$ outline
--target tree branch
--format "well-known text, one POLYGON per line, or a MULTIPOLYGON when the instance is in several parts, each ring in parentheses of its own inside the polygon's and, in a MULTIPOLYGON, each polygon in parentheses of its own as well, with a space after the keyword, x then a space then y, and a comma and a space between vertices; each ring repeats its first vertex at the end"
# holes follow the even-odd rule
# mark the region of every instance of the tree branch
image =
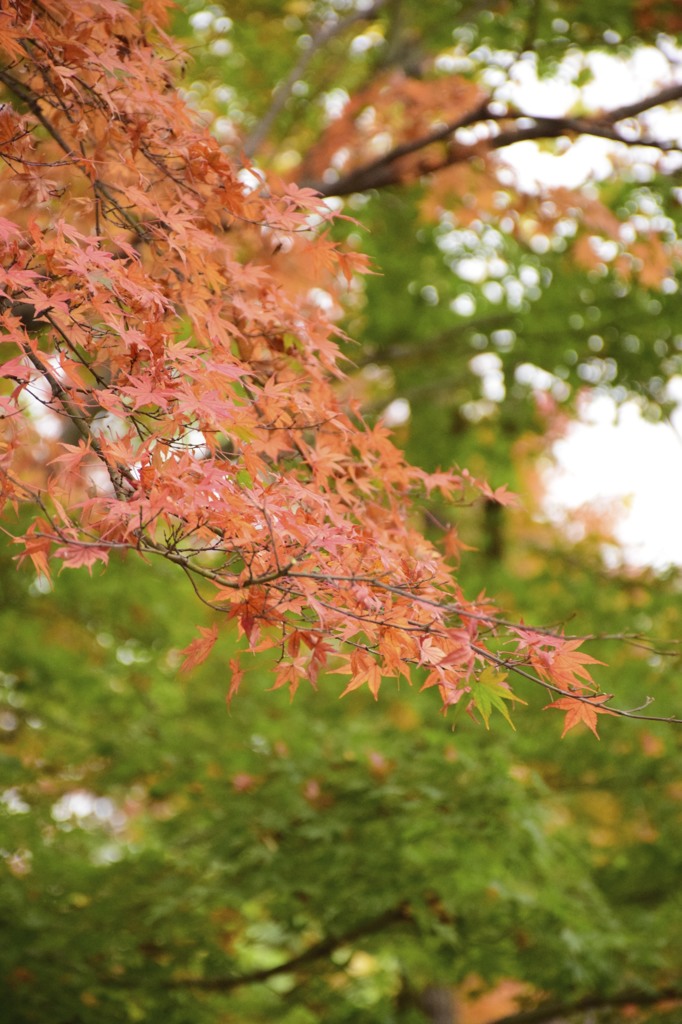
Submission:
POLYGON ((436 142, 448 142, 445 152, 440 152, 437 158, 429 160, 425 157, 422 165, 415 170, 415 174, 432 173, 455 164, 464 162, 480 152, 482 145, 497 150, 525 140, 555 138, 565 135, 586 135, 604 138, 629 146, 644 146, 656 148, 662 151, 679 151, 682 147, 681 142, 658 140, 644 136, 638 137, 623 136, 614 125, 670 102, 682 99, 682 83, 664 88, 634 103, 598 113, 590 117, 570 117, 548 118, 517 111, 500 115, 492 112, 487 98, 475 110, 413 140, 397 145, 384 155, 350 171, 334 183, 320 182, 304 182, 325 196, 339 196, 398 183, 402 176, 398 163, 404 157, 424 151, 436 142), (530 125, 516 125, 486 139, 469 144, 454 140, 454 135, 459 129, 487 121, 497 123, 532 121, 530 125))
MULTIPOLYGON (((564 698, 568 698, 589 705, 593 705, 594 697, 599 694, 584 694, 577 691, 569 691, 540 678, 524 668, 517 662, 500 657, 472 643, 471 648, 482 660, 501 668, 538 685, 550 692, 564 698)), ((612 716, 621 717, 643 721, 661 722, 667 724, 682 725, 682 719, 674 716, 654 716, 644 715, 637 713, 653 703, 653 698, 647 697, 643 707, 629 710, 611 707, 606 704, 600 705, 612 716)))
POLYGON ((641 1007, 651 1006, 668 1001, 682 1001, 682 987, 672 986, 654 991, 629 990, 610 996, 589 996, 571 1003, 546 1003, 534 1009, 522 1011, 496 1019, 490 1024, 545 1024, 556 1019, 579 1014, 589 1010, 631 1005, 641 1007))
POLYGON ((279 974, 292 972, 307 964, 326 957, 340 947, 356 940, 382 931, 392 924, 411 921, 409 907, 404 903, 386 911, 380 915, 360 923, 337 936, 328 936, 309 947, 301 953, 278 965, 231 977, 201 978, 181 978, 169 982, 169 988, 191 988, 206 991, 226 992, 244 985, 261 983, 279 974))
POLYGON ((636 116, 651 109, 669 102, 682 99, 682 84, 676 84, 664 88, 638 101, 613 109, 602 114, 600 119, 606 122, 613 123, 636 116))
POLYGON ((121 223, 128 227, 140 241, 150 241, 150 235, 113 196, 112 191, 114 187, 96 177, 92 178, 87 169, 90 163, 83 153, 73 149, 61 133, 44 114, 40 106, 40 97, 18 79, 5 70, 0 69, 0 81, 20 100, 27 106, 37 120, 65 153, 67 161, 80 169, 91 182, 94 192, 101 197, 105 198, 121 219, 121 223))
POLYGON ((242 149, 247 157, 251 157, 259 148, 266 138, 277 117, 290 97, 295 84, 302 76, 314 56, 335 37, 341 35, 356 22, 374 20, 387 0, 378 0, 367 10, 357 11, 340 20, 321 24, 312 35, 309 42, 285 79, 279 83, 274 92, 270 107, 244 140, 242 149))
MULTIPOLYGON (((325 196, 340 196, 393 184, 400 180, 400 174, 394 165, 398 160, 424 149, 433 144, 446 139, 459 129, 493 117, 489 110, 487 97, 474 110, 419 138, 396 146, 381 157, 351 171, 336 182, 331 184, 320 182, 303 182, 307 186, 315 189, 325 196)), ((467 152, 461 159, 466 159, 469 155, 468 147, 457 147, 467 152)))

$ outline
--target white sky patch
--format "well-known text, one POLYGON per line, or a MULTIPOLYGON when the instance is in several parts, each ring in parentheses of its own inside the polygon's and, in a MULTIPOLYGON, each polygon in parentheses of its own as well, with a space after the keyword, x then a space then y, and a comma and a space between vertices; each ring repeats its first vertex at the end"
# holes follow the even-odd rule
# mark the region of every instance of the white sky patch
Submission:
POLYGON ((251 168, 243 168, 238 172, 237 176, 240 181, 246 188, 248 193, 258 190, 264 186, 264 178, 258 174, 257 171, 251 168))
POLYGON ((410 419, 411 413, 411 409, 409 401, 404 398, 400 397, 391 401, 382 413, 382 418, 385 425, 390 428, 396 428, 403 425, 410 419))
POLYGON ((469 366, 474 373, 481 378, 481 386, 483 398, 495 403, 503 401, 506 394, 502 369, 502 361, 496 353, 484 352, 473 357, 469 362, 469 366))
POLYGON ((600 396, 591 401, 585 412, 583 420, 571 427, 567 436, 553 445, 557 466, 548 472, 545 508, 549 517, 570 527, 571 512, 588 503, 607 506, 614 503, 620 514, 616 518, 614 537, 622 545, 624 558, 630 565, 649 565, 659 569, 682 562, 682 403, 678 406, 669 423, 651 423, 644 420, 635 401, 624 404, 615 423, 615 404, 608 396, 600 396))
POLYGON ((350 99, 348 92, 341 88, 336 87, 323 94, 320 101, 322 103, 328 123, 335 120, 341 116, 350 99))
POLYGON ((331 294, 327 291, 316 286, 310 289, 307 294, 308 300, 325 312, 330 312, 334 306, 334 300, 331 294))
POLYGON ((541 187, 551 188, 556 187, 579 188, 589 179, 601 180, 613 173, 612 157, 616 147, 612 141, 585 136, 572 143, 565 153, 553 153, 539 149, 536 143, 531 141, 518 142, 507 148, 503 158, 505 163, 512 167, 522 188, 528 191, 535 191, 541 187))
MULTIPOLYGON (((22 392, 22 400, 30 418, 38 434, 47 440, 53 440, 58 439, 62 436, 64 424, 64 418, 56 413, 50 405, 52 398, 52 392, 49 383, 36 372, 30 383, 22 392)), ((54 357, 50 359, 50 371, 57 377, 62 376, 58 364, 58 358, 54 357)))
POLYGON ((474 314, 476 307, 475 301, 472 295, 468 293, 463 293, 458 296, 449 303, 450 308, 458 315, 467 317, 474 314))
MULTIPOLYGON (((669 62, 659 48, 643 47, 625 59, 602 52, 594 52, 580 58, 594 75, 593 80, 579 90, 570 80, 579 67, 576 63, 577 58, 569 54, 553 79, 538 79, 534 60, 521 60, 512 68, 510 78, 496 93, 496 99, 517 106, 531 117, 559 117, 582 112, 577 109, 578 100, 589 111, 608 110, 638 101, 664 87, 682 81, 682 51, 672 45, 669 62)), ((521 187, 533 192, 541 187, 578 187, 589 180, 601 180, 612 174, 614 160, 632 163, 646 169, 660 159, 659 150, 642 147, 633 148, 595 137, 584 136, 561 151, 561 139, 557 143, 557 152, 548 152, 532 141, 519 142, 505 149, 501 157, 514 171, 521 187)), ((682 137, 682 111, 676 106, 652 110, 643 114, 641 119, 649 135, 664 140, 682 137)), ((667 158, 676 168, 682 162, 678 154, 671 153, 667 158)), ((627 121, 618 126, 626 138, 628 131, 627 121)))
MULTIPOLYGON (((571 513, 588 503, 617 510, 613 538, 622 546, 623 556, 630 565, 650 565, 658 569, 682 564, 682 379, 674 378, 669 393, 679 404, 669 423, 653 424, 644 420, 635 401, 624 404, 617 418, 614 400, 604 395, 592 399, 579 422, 554 446, 555 466, 547 475, 546 513, 571 533, 571 513)), ((496 92, 496 99, 512 103, 530 115, 556 117, 572 113, 579 96, 588 110, 612 109, 641 99, 668 85, 682 81, 682 51, 671 42, 667 47, 668 60, 660 48, 642 47, 625 60, 599 51, 584 57, 595 78, 579 92, 571 83, 572 69, 570 55, 553 80, 538 80, 533 60, 518 62, 511 72, 512 80, 496 92)), ((502 159, 512 168, 519 186, 532 192, 545 187, 577 188, 591 180, 601 180, 613 173, 614 164, 630 163, 643 181, 661 155, 657 149, 633 148, 601 139, 584 136, 562 150, 560 139, 553 154, 542 149, 534 141, 522 142, 505 149, 502 159)), ((676 105, 650 111, 641 116, 648 135, 662 140, 682 138, 682 110, 676 105)), ((682 165, 679 153, 663 157, 669 170, 682 165)))
POLYGON ((511 70, 509 79, 497 90, 495 99, 515 104, 531 117, 536 116, 556 117, 565 115, 578 100, 580 92, 576 86, 564 80, 560 70, 554 79, 538 79, 534 60, 521 59, 511 70))

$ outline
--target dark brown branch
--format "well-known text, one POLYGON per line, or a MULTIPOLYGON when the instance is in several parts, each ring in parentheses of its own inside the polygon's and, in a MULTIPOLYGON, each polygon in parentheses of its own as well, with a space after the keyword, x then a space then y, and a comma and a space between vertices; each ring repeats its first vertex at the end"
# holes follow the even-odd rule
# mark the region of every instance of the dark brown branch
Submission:
POLYGON ((60 133, 43 114, 39 104, 39 100, 35 93, 7 71, 0 69, 0 79, 16 97, 25 103, 35 117, 55 140, 67 156, 73 159, 74 163, 78 163, 78 156, 60 133))
POLYGON ((653 1006, 668 1001, 682 1001, 682 987, 672 986, 654 991, 646 991, 630 990, 610 996, 589 996, 571 1003, 546 1003, 534 1009, 522 1011, 496 1019, 492 1024, 544 1024, 558 1018, 562 1019, 594 1009, 613 1008, 631 1005, 640 1007, 653 1006))
POLYGON ((633 137, 625 137, 607 122, 603 123, 589 118, 533 118, 534 124, 528 127, 511 129, 491 138, 488 144, 494 149, 504 148, 521 141, 556 138, 565 135, 585 135, 602 138, 629 146, 644 146, 659 149, 663 151, 679 151, 681 147, 679 142, 671 142, 653 139, 645 136, 633 137))
MULTIPOLYGON (((54 400, 58 402, 62 409, 65 416, 73 423, 81 437, 90 443, 93 450, 100 458, 104 458, 95 438, 91 435, 89 419, 73 405, 70 394, 60 383, 56 377, 31 348, 27 345, 20 345, 24 355, 49 386, 54 400)), ((59 415, 59 408, 52 406, 53 411, 59 415)))
POLYGON ((604 122, 613 123, 629 118, 635 117, 651 109, 669 102, 682 99, 682 84, 677 84, 661 89, 656 93, 635 102, 604 112, 598 119, 604 122))
MULTIPOLYGON (((115 472, 106 457, 97 439, 92 432, 90 419, 73 404, 71 396, 39 356, 27 345, 20 345, 24 355, 50 388, 53 401, 59 404, 64 414, 74 425, 80 436, 89 446, 105 467, 115 492, 119 498, 127 497, 129 487, 134 484, 131 474, 127 467, 118 465, 115 472)), ((53 411, 59 414, 59 409, 52 406, 53 411)))
POLYGON ((370 935, 375 934, 396 923, 409 922, 411 918, 409 908, 406 904, 401 904, 376 917, 360 923, 337 936, 328 936, 309 947, 301 953, 276 966, 257 970, 232 977, 196 978, 188 977, 169 981, 169 988, 192 988, 206 991, 227 992, 241 986, 260 983, 279 974, 293 972, 306 965, 326 957, 340 947, 370 935))
MULTIPOLYGON (((395 165, 400 159, 422 150, 433 144, 447 139, 460 129, 493 117, 491 116, 487 98, 472 111, 415 140, 398 145, 382 156, 361 167, 353 170, 333 184, 304 182, 306 186, 314 188, 324 196, 340 196, 373 188, 378 188, 395 183, 401 178, 395 165)), ((462 159, 468 158, 469 153, 467 147, 457 147, 464 152, 462 159)))
POLYGON ((556 138, 565 135, 587 135, 604 138, 629 146, 644 146, 656 148, 662 151, 679 151, 682 147, 679 142, 654 139, 646 136, 630 137, 622 135, 615 126, 619 122, 632 118, 666 103, 682 99, 682 85, 675 85, 660 90, 637 102, 581 118, 568 117, 548 118, 517 111, 500 115, 491 111, 488 100, 483 101, 474 111, 416 139, 396 146, 381 157, 351 171, 334 183, 316 182, 304 182, 326 196, 340 196, 397 183, 402 178, 398 162, 404 157, 424 151, 436 142, 448 142, 446 150, 435 159, 424 158, 423 165, 415 169, 415 173, 431 173, 467 160, 487 146, 493 149, 501 149, 520 141, 556 138), (485 140, 477 140, 475 144, 455 143, 454 134, 458 129, 485 122, 507 122, 532 121, 530 125, 511 127, 485 140))

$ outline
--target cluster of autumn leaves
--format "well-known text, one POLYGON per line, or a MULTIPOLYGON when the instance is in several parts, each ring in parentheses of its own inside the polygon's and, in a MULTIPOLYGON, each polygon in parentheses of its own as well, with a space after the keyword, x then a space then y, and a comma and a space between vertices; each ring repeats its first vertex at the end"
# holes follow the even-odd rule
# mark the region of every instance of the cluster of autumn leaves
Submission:
MULTIPOLYGON (((458 470, 431 474, 408 464, 382 424, 369 425, 339 398, 339 330, 318 300, 320 290, 333 302, 344 282, 364 267, 363 257, 339 250, 322 229, 333 215, 316 192, 270 180, 236 163, 198 123, 173 86, 172 67, 178 56, 161 29, 165 3, 143 3, 138 11, 116 0, 65 5, 53 0, 38 5, 1 1, 2 183, 0 206, 0 284, 4 387, 2 393, 2 494, 6 516, 25 505, 28 526, 17 534, 21 556, 47 577, 53 564, 91 569, 119 551, 135 551, 147 560, 168 559, 187 575, 199 598, 237 623, 248 650, 277 649, 274 686, 295 690, 327 669, 345 676, 347 692, 366 685, 376 698, 384 678, 415 675, 440 692, 443 703, 488 719, 519 699, 509 685, 510 673, 525 675, 549 689, 569 728, 581 720, 593 730, 608 697, 597 693, 578 640, 505 622, 486 599, 466 599, 448 562, 414 525, 414 510, 434 490, 452 506, 477 494, 505 503, 511 498, 458 470), (307 279, 293 279, 268 265, 273 253, 283 251, 307 265, 307 279)), ((220 631, 214 625, 184 651, 188 669, 208 656, 220 631)), ((242 667, 233 663, 230 697, 240 685, 242 667)))

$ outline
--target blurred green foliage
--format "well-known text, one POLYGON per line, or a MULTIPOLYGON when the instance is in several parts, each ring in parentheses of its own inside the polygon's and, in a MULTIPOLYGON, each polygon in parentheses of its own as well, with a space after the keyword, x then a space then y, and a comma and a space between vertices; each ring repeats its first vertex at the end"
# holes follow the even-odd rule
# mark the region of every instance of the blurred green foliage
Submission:
MULTIPOLYGON (((0 565, 0 1003, 11 1024, 107 1024, 111 1022, 334 1024, 425 1021, 421 995, 428 986, 518 979, 558 1002, 678 984, 682 939, 680 734, 668 726, 603 718, 600 743, 575 731, 559 744, 559 719, 540 712, 547 695, 526 689, 528 708, 514 711, 518 732, 441 718, 431 695, 384 691, 378 705, 357 693, 339 702, 333 681, 289 704, 282 692, 269 694, 270 666, 255 659, 229 712, 224 703, 234 639, 224 635, 210 661, 188 677, 179 674, 179 652, 210 615, 170 565, 115 562, 101 575, 66 570, 53 584, 16 571, 5 545, 0 565)), ((605 690, 611 677, 634 708, 652 694, 662 717, 680 711, 679 575, 606 571, 599 536, 572 546, 536 515, 528 475, 547 424, 530 398, 535 385, 518 369, 530 364, 552 375, 547 391, 568 411, 582 388, 607 388, 618 402, 634 395, 652 418, 667 410, 666 382, 680 370, 679 293, 624 282, 605 266, 581 270, 558 239, 543 253, 511 236, 492 215, 459 230, 446 218, 430 223, 421 212, 429 181, 350 198, 345 210, 358 221, 336 229, 371 256, 379 272, 349 297, 347 323, 370 417, 401 396, 410 401, 411 417, 399 435, 414 460, 427 467, 455 462, 523 492, 529 510, 417 508, 426 525, 455 518, 464 538, 479 550, 469 554, 460 583, 471 594, 486 589, 511 616, 572 631, 654 636, 653 646, 596 641, 591 652, 609 664, 597 674, 605 690), (486 280, 466 281, 458 271, 464 258, 498 262, 486 280), (490 373, 500 374, 503 389, 494 400, 484 394, 490 373)), ((323 97, 334 89, 354 92, 388 64, 404 66, 458 44, 472 56, 468 74, 481 81, 503 52, 533 51, 540 74, 551 75, 569 52, 606 47, 619 54, 656 40, 674 9, 632 2, 424 3, 392 0, 378 19, 387 45, 349 51, 348 36, 338 37, 312 60, 256 157, 269 167, 284 153, 303 155, 325 126, 323 97)), ((302 53, 300 39, 335 5, 308 0, 206 3, 191 0, 176 9, 173 31, 192 46, 185 93, 206 116, 246 135, 269 109, 273 92, 302 53)), ((674 179, 625 173, 592 186, 618 215, 654 209, 673 239, 681 221, 674 179)))
MULTIPOLYGON (((575 733, 558 746, 556 722, 541 717, 542 696, 525 692, 532 708, 516 713, 518 734, 440 718, 431 696, 388 692, 377 705, 356 693, 340 703, 330 682, 288 704, 281 693, 267 694, 268 665, 255 662, 229 713, 224 704, 229 638, 211 661, 188 677, 178 675, 178 650, 191 636, 199 614, 194 596, 169 568, 115 562, 97 579, 66 570, 50 592, 44 581, 16 572, 5 549, 0 570, 4 600, 0 621, 2 753, 0 757, 0 911, 5 939, 0 954, 4 1006, 12 1022, 95 1023, 109 1020, 282 1021, 420 1020, 419 995, 429 984, 456 985, 474 974, 486 985, 511 976, 559 998, 673 981, 680 941, 678 735, 668 727, 604 720, 601 743, 575 733)), ((570 552, 539 556, 544 570, 520 579, 516 559, 532 554, 532 529, 502 570, 480 564, 486 583, 523 602, 526 614, 559 615, 584 592, 585 618, 598 612, 604 629, 619 628, 631 612, 618 580, 603 580, 595 595, 593 572, 570 562, 570 552)), ((611 645, 609 670, 634 700, 671 676, 652 657, 611 645)), ((643 580, 631 582, 643 615, 659 615, 673 579, 650 591, 643 580)))

